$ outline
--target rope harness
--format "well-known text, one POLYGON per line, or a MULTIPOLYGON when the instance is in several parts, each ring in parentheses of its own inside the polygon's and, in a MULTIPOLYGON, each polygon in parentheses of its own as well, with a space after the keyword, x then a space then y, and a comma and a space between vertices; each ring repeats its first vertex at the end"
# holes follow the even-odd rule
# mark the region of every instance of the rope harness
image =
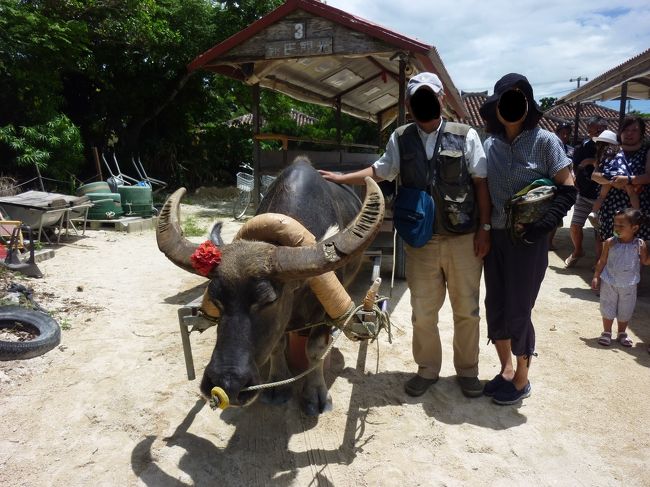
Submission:
MULTIPOLYGON (((375 298, 375 292, 372 286, 368 293, 364 304, 356 306, 352 302, 346 312, 341 316, 335 319, 329 318, 319 322, 307 325, 297 330, 290 330, 294 332, 308 329, 318 326, 326 325, 336 329, 331 333, 332 339, 320 358, 310 368, 291 378, 280 381, 241 388, 241 392, 262 390, 290 384, 306 376, 317 368, 327 356, 342 333, 353 341, 376 340, 381 330, 385 329, 388 335, 388 342, 392 343, 391 323, 387 309, 388 298, 379 296, 375 298), (374 302, 370 307, 366 304, 371 296, 374 302), (356 321, 351 320, 356 317, 356 321)), ((209 404, 212 409, 227 409, 230 404, 229 399, 225 391, 219 387, 212 387, 209 404)), ((377 289, 380 281, 379 277, 375 284, 377 289)))

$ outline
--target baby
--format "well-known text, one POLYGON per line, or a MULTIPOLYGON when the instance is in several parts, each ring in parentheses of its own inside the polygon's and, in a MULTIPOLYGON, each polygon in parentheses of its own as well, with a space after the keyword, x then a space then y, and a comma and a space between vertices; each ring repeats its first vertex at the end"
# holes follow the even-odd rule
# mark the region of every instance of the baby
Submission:
MULTIPOLYGON (((632 173, 623 152, 617 151, 618 145, 617 135, 610 131, 605 129, 598 137, 592 138, 596 143, 596 160, 601 169, 603 177, 611 181, 617 176, 623 176, 631 180, 632 173)), ((594 227, 598 227, 598 213, 612 185, 601 185, 599 195, 589 216, 590 221, 594 227)), ((630 200, 630 207, 634 209, 640 209, 640 204, 639 193, 643 190, 643 186, 634 186, 628 183, 624 188, 630 200)))

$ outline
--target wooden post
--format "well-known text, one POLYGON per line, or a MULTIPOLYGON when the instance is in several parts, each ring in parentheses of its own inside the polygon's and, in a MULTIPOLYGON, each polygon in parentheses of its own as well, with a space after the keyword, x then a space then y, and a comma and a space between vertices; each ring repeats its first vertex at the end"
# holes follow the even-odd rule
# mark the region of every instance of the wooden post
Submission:
MULTIPOLYGON (((260 201, 260 172, 261 168, 260 159, 260 142, 253 136, 253 175, 254 179, 253 202, 256 209, 259 205, 260 201)), ((259 82, 251 86, 251 91, 252 95, 253 135, 259 135, 260 131, 260 87, 259 82)))
POLYGON ((379 112, 378 115, 378 121, 377 119, 378 126, 378 130, 377 137, 378 137, 377 141, 377 145, 380 149, 382 146, 382 135, 383 117, 381 112, 379 112))
POLYGON ((336 138, 337 144, 341 144, 342 139, 341 126, 341 97, 337 95, 335 104, 336 112, 336 138))
POLYGON ((406 119, 405 110, 405 99, 406 77, 405 71, 406 67, 406 61, 402 55, 399 62, 399 85, 398 104, 399 108, 398 117, 398 127, 404 124, 406 119))
MULTIPOLYGON (((575 128, 573 139, 573 146, 577 145, 578 141, 579 129, 579 122, 580 118, 579 117, 581 106, 580 101, 576 101, 576 109, 575 116, 574 120, 575 128)), ((568 81, 573 82, 577 82, 577 88, 579 91, 581 81, 588 81, 588 78, 580 76, 576 78, 572 78, 568 81)))
POLYGON ((617 133, 618 131, 619 133, 626 113, 627 93, 627 82, 624 82, 621 87, 620 105, 619 112, 619 121, 617 133))
POLYGON ((35 168, 37 173, 37 177, 39 182, 39 186, 40 186, 42 192, 45 192, 44 184, 43 181, 42 176, 39 169, 38 164, 35 163, 35 168))
POLYGON ((342 139, 341 124, 342 123, 341 116, 341 97, 337 96, 335 101, 336 111, 336 118, 335 116, 336 124, 336 136, 337 148, 339 155, 339 165, 342 165, 343 161, 343 157, 342 154, 343 150, 341 146, 342 139))
POLYGON ((577 101, 576 106, 575 115, 574 119, 574 123, 575 127, 573 137, 573 145, 575 146, 578 144, 579 126, 580 117, 581 103, 577 101))
POLYGON ((101 167, 100 160, 97 147, 92 147, 93 156, 95 163, 97 174, 99 177, 99 181, 103 181, 103 177, 101 167))

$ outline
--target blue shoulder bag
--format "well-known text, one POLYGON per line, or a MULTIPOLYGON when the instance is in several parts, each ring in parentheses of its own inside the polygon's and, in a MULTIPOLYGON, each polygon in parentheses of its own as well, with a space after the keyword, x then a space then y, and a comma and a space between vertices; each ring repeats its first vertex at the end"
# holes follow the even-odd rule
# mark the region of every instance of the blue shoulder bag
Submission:
MULTIPOLYGON (((424 246, 432 237, 434 232, 435 212, 435 204, 430 192, 435 176, 435 169, 431 178, 427 178, 427 191, 399 185, 393 207, 393 219, 394 227, 399 236, 409 245, 416 248, 424 246)), ((434 160, 437 156, 442 132, 444 128, 445 121, 443 120, 433 153, 434 160)))
POLYGON ((429 193, 422 190, 400 186, 393 207, 393 220, 395 229, 400 237, 409 245, 413 247, 422 247, 432 238, 435 212, 435 207, 433 199, 429 193))

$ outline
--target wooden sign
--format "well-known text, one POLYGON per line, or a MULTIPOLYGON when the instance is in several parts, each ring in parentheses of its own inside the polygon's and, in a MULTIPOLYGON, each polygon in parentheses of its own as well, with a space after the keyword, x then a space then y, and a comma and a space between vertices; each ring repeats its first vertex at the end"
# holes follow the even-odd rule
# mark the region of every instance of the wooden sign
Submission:
POLYGON ((325 37, 323 38, 318 38, 289 41, 283 41, 269 42, 265 44, 265 59, 279 58, 301 57, 332 54, 332 37, 325 37))

